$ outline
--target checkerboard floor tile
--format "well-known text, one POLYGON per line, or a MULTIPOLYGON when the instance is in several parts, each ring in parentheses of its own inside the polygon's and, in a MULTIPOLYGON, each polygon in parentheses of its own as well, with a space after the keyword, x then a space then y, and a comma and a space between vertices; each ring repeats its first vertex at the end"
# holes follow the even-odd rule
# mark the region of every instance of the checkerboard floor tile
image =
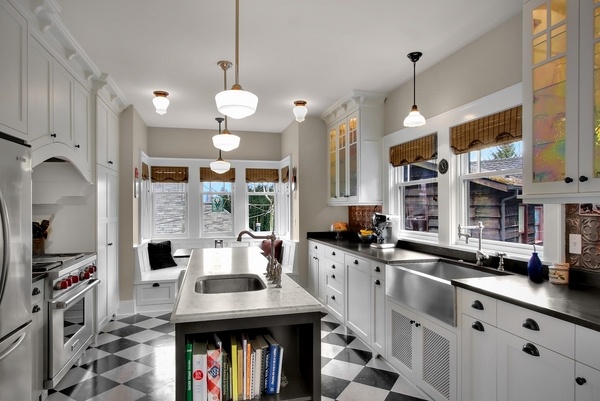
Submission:
MULTIPOLYGON (((115 318, 106 325, 94 346, 90 347, 54 390, 50 390, 47 401, 174 401, 175 353, 174 325, 169 322, 170 314, 153 314, 147 313, 115 318)), ((374 358, 372 350, 344 326, 328 315, 321 321, 321 355, 322 401, 410 401, 429 400, 426 396, 380 358, 374 358)))

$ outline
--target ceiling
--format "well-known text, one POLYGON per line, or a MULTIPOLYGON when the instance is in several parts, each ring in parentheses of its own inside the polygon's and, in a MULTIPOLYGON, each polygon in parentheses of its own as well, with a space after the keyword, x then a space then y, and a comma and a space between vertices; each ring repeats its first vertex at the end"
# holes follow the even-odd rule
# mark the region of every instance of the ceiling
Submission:
MULTIPOLYGON (((352 90, 389 92, 412 78, 412 64, 406 55, 414 50, 425 54, 417 64, 417 74, 438 62, 481 35, 520 12, 522 0, 268 0, 240 0, 239 84, 259 97, 258 109, 254 115, 240 120, 229 119, 229 131, 282 132, 294 119, 292 112, 294 100, 307 100, 308 116, 320 117, 321 113, 352 90)), ((217 63, 221 60, 235 61, 235 0, 55 0, 61 9, 59 17, 97 67, 112 78, 129 103, 135 107, 148 127, 218 129, 214 118, 219 116, 213 96, 224 88, 223 73, 217 63), (168 113, 161 116, 154 111, 152 100, 155 89, 170 92, 168 113)), ((228 71, 228 88, 234 83, 234 67, 228 71)), ((406 104, 406 114, 412 105, 406 104)))

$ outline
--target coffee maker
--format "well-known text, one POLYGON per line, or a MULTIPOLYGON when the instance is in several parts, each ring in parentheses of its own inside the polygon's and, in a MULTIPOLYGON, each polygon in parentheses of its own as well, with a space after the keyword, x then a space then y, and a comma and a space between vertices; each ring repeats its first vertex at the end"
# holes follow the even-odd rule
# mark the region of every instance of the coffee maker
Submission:
POLYGON ((398 216, 384 214, 375 212, 372 216, 372 223, 377 237, 377 241, 369 246, 376 248, 383 249, 386 248, 394 248, 398 240, 398 224, 399 220, 398 216))

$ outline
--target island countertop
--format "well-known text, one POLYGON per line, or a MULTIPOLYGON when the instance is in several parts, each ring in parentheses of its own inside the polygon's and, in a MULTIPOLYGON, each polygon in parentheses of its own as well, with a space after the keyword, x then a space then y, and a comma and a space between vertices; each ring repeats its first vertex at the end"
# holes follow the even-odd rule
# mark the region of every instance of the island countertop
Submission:
POLYGON ((287 275, 282 274, 282 288, 275 288, 274 284, 268 283, 263 273, 266 269, 267 261, 258 247, 238 247, 236 248, 215 248, 195 249, 192 253, 175 304, 171 317, 171 323, 181 323, 242 318, 262 316, 283 315, 298 313, 317 312, 327 313, 324 306, 287 275), (258 275, 267 286, 265 290, 215 294, 200 294, 195 291, 196 280, 200 277, 204 276, 250 273, 258 275))

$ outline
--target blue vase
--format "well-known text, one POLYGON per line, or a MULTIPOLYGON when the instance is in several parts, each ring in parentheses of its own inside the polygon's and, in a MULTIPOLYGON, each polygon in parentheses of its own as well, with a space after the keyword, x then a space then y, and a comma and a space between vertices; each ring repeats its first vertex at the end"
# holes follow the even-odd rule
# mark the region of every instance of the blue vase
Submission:
POLYGON ((527 265, 527 272, 530 280, 537 283, 541 283, 543 281, 542 268, 542 263, 538 256, 537 252, 533 252, 531 257, 527 265))

